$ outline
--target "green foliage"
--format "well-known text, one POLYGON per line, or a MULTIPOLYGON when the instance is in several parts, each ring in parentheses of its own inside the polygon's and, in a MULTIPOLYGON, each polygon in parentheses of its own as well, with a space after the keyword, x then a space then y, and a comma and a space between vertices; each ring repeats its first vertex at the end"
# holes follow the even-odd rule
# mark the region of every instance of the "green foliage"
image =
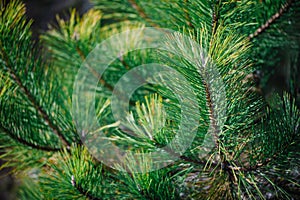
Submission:
MULTIPOLYGON (((57 18, 58 27, 50 27, 49 31, 41 36, 41 44, 31 41, 30 22, 25 19, 25 6, 17 0, 0 6, 0 140, 1 158, 6 162, 1 168, 9 167, 22 183, 18 191, 19 199, 269 199, 295 199, 300 190, 299 175, 299 138, 300 112, 297 106, 298 75, 290 75, 290 87, 286 93, 272 94, 265 99, 256 87, 252 72, 257 69, 278 65, 274 48, 290 46, 293 67, 299 65, 299 35, 297 31, 300 6, 298 1, 250 1, 162 0, 148 1, 126 0, 119 1, 94 0, 95 7, 81 17, 72 9, 69 21, 57 18), (120 156, 125 162, 110 168, 96 158, 84 145, 84 133, 76 130, 76 123, 71 114, 73 85, 80 66, 95 47, 109 37, 120 32, 146 26, 168 28, 178 31, 164 39, 165 50, 148 49, 126 52, 111 63, 96 87, 96 115, 105 139, 120 147, 126 148, 129 153, 120 156), (156 81, 163 84, 149 84, 138 89, 131 97, 126 122, 114 121, 110 97, 117 82, 121 77, 135 67, 146 63, 156 63, 169 66, 185 77, 192 89, 177 81, 171 90, 165 86, 170 80, 162 75, 156 81), (181 155, 177 154, 175 145, 165 149, 170 157, 176 156, 177 160, 159 170, 151 171, 151 166, 157 161, 140 156, 137 167, 134 153, 151 153, 159 151, 177 137, 176 132, 180 127, 182 107, 176 93, 185 94, 189 104, 199 106, 187 109, 189 126, 196 127, 196 135, 188 149, 181 155), (206 77, 215 67, 220 77, 206 77), (224 104, 217 100, 224 90, 225 95, 224 104), (208 138, 212 138, 213 147, 205 147, 208 138), (190 98, 186 91, 191 91, 196 100, 190 98), (184 34, 189 40, 182 38, 179 33, 184 34), (193 120, 196 114, 198 126, 193 120), (136 166, 140 172, 135 171, 136 166)), ((129 35, 126 41, 130 46, 138 41, 136 37, 129 35)), ((115 40, 112 45, 121 49, 122 41, 115 40)), ((182 144, 188 143, 191 138, 187 137, 181 139, 182 144)))

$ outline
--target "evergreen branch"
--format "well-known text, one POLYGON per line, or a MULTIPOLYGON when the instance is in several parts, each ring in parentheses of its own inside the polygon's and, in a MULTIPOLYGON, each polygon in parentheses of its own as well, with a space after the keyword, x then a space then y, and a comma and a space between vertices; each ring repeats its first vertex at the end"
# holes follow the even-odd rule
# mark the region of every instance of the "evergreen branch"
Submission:
POLYGON ((256 37, 270 27, 270 25, 276 21, 279 18, 289 9, 292 4, 294 0, 288 0, 279 10, 279 11, 272 16, 262 25, 253 33, 248 36, 249 40, 251 40, 255 37, 256 37))
MULTIPOLYGON (((217 118, 214 107, 210 91, 210 87, 208 82, 204 82, 205 89, 206 93, 206 98, 210 114, 209 116, 212 129, 212 135, 214 139, 215 146, 219 151, 220 158, 221 164, 221 170, 223 170, 228 176, 230 184, 230 190, 231 194, 234 194, 234 189, 237 184, 237 179, 235 173, 235 171, 230 168, 231 165, 229 161, 227 160, 225 152, 222 150, 223 145, 220 146, 219 135, 221 131, 219 126, 217 124, 217 118)), ((216 16, 215 19, 214 26, 217 26, 217 22, 218 18, 216 16)), ((213 31, 215 30, 217 29, 213 29, 213 31)))
POLYGON ((63 134, 59 128, 50 120, 50 118, 45 110, 40 106, 38 102, 34 96, 29 90, 22 82, 21 80, 13 70, 12 71, 13 66, 1 42, 0 43, 1 53, 8 68, 8 71, 10 75, 15 82, 19 87, 21 90, 27 97, 39 114, 44 120, 45 122, 60 139, 63 144, 64 145, 68 147, 66 148, 70 148, 70 144, 69 143, 65 138, 63 134))
MULTIPOLYGON (((0 130, 3 130, 3 142, 10 136, 14 145, 20 143, 24 152, 15 147, 12 154, 8 151, 11 145, 3 145, 14 166, 25 164, 32 168, 26 161, 31 159, 40 166, 41 157, 44 165, 44 151, 60 151, 61 155, 52 157, 47 164, 51 169, 41 170, 45 177, 40 176, 38 191, 43 193, 50 199, 107 199, 111 198, 122 199, 182 199, 200 195, 204 199, 264 198, 267 191, 281 198, 280 193, 287 193, 276 186, 276 180, 269 181, 271 189, 264 181, 269 179, 264 174, 280 177, 279 184, 287 184, 280 181, 287 177, 283 172, 287 169, 291 171, 289 158, 297 157, 297 148, 292 148, 299 133, 299 113, 295 105, 291 106, 288 101, 283 109, 274 109, 273 115, 267 115, 259 98, 247 94, 241 95, 244 90, 243 76, 235 72, 247 73, 249 69, 251 52, 247 51, 250 40, 277 24, 283 22, 289 8, 294 11, 293 0, 280 1, 275 4, 267 3, 262 5, 261 15, 265 16, 265 9, 270 9, 266 19, 262 18, 257 30, 250 21, 257 15, 254 1, 229 1, 223 2, 219 0, 210 1, 196 0, 173 1, 174 6, 167 1, 149 1, 145 3, 138 0, 118 0, 113 3, 101 0, 103 11, 110 13, 107 18, 113 21, 140 20, 155 27, 167 26, 180 27, 185 26, 189 29, 201 28, 199 32, 190 31, 190 37, 195 38, 202 48, 208 50, 208 56, 218 68, 227 93, 225 97, 227 117, 223 127, 220 122, 219 110, 224 108, 214 96, 214 77, 208 81, 204 77, 200 78, 189 63, 183 59, 177 62, 176 55, 169 58, 169 62, 189 80, 198 97, 204 97, 195 102, 202 108, 196 122, 201 122, 195 140, 195 146, 200 143, 207 132, 207 122, 210 122, 208 132, 213 137, 215 149, 210 157, 206 160, 195 155, 197 148, 182 155, 172 148, 164 148, 169 156, 179 158, 170 167, 147 173, 124 173, 109 169, 104 171, 101 164, 79 140, 76 148, 64 148, 70 140, 68 134, 75 134, 75 130, 65 132, 64 127, 71 129, 72 117, 64 118, 65 110, 55 120, 49 109, 57 94, 47 93, 47 89, 41 93, 43 98, 49 101, 43 101, 34 89, 40 80, 23 78, 26 74, 16 68, 24 66, 21 61, 26 61, 32 68, 40 66, 31 63, 36 61, 27 50, 31 46, 29 34, 25 41, 25 45, 21 45, 23 40, 23 22, 18 26, 1 26, 10 20, 0 18, 0 29, 5 30, 2 39, 4 41, 11 37, 11 44, 0 43, 0 61, 5 70, 4 77, 12 80, 13 88, 4 81, 0 81, 2 86, 11 90, 4 94, 12 94, 18 86, 17 97, 7 101, 13 105, 7 110, 4 103, 1 115, 11 111, 7 123, 0 123, 0 130), (35 141, 35 130, 42 131, 50 129, 51 137, 61 141, 57 144, 42 144, 35 141), (233 34, 232 30, 239 27, 248 33, 248 39, 243 38, 240 34, 233 34), (199 172, 193 180, 188 172, 194 169, 198 172, 201 168, 204 173, 199 172), (255 121, 255 113, 266 115, 265 120, 255 121), (29 149, 38 155, 27 155, 29 149), (20 92, 25 99, 25 104, 19 96, 20 92), (277 163, 282 169, 277 174, 277 163), (25 134, 17 134, 23 129, 25 134), (287 160, 283 157, 288 153, 287 160), (250 7, 254 11, 248 12, 250 7), (271 5, 271 9, 265 6, 271 5), (17 66, 14 59, 19 63, 17 66), (223 4, 227 9, 223 9, 223 4)), ((96 43, 103 39, 99 36, 95 17, 92 13, 82 22, 61 27, 62 32, 55 32, 46 39, 54 51, 54 61, 59 70, 64 69, 66 63, 70 70, 62 75, 67 78, 68 83, 72 83, 75 68, 68 64, 76 62, 76 68, 86 59, 87 52, 96 43)), ((153 131, 169 118, 162 120, 154 120, 155 114, 162 117, 162 106, 147 106, 136 109, 139 121, 132 119, 132 126, 141 122, 143 129, 136 127, 136 136, 148 134, 140 140, 121 128, 120 135, 108 131, 109 135, 119 143, 129 147, 131 142, 137 143, 133 147, 146 149, 161 145, 173 138, 173 131, 153 131)), ((114 80, 132 67, 132 63, 136 63, 145 57, 149 58, 148 53, 123 60, 123 56, 109 75, 101 78, 97 70, 87 63, 86 67, 97 79, 104 89, 99 91, 111 92, 114 88, 114 80)), ((181 109, 171 91, 159 88, 172 104, 167 107, 176 128, 181 117, 176 112, 181 109)), ((187 56, 198 55, 197 51, 193 51, 193 45, 185 46, 184 41, 179 41, 177 46, 179 50, 192 49, 187 52, 187 56)), ((146 171, 152 160, 145 158, 140 160, 141 168, 146 171)), ((104 122, 110 119, 110 110, 104 114, 100 111, 99 118, 103 116, 104 122)), ((134 164, 129 156, 126 165, 129 169, 133 169, 134 164)), ((186 88, 178 82, 175 91, 182 91, 186 88)), ((12 14, 7 18, 14 22, 16 17, 12 14)), ((113 32, 100 31, 109 37, 113 32)), ((62 83, 63 87, 71 91, 71 87, 62 83)), ((207 60, 199 60, 199 64, 203 65, 207 60)), ((39 141, 47 141, 47 136, 39 141)), ((284 188, 289 192, 288 184, 284 188)), ((42 199, 40 198, 28 198, 24 199, 42 199)), ((192 108, 188 110, 193 114, 192 108)), ((298 162, 297 158, 292 164, 298 162)), ((10 10, 14 12, 13 6, 10 10)))
POLYGON ((135 0, 128 0, 129 4, 130 2, 131 7, 135 9, 140 16, 142 18, 152 26, 158 28, 159 28, 159 25, 153 22, 147 15, 141 7, 137 4, 135 0))
POLYGON ((80 185, 77 184, 75 179, 74 176, 75 175, 72 175, 71 180, 71 182, 72 186, 76 188, 80 193, 88 198, 88 199, 93 200, 101 200, 101 198, 95 197, 87 191, 83 189, 80 185))
POLYGON ((19 137, 14 134, 8 129, 4 127, 1 125, 0 124, 0 129, 2 130, 9 135, 9 137, 18 142, 24 145, 35 149, 50 152, 48 151, 55 152, 62 150, 60 149, 62 148, 48 147, 42 146, 35 144, 29 142, 19 137))

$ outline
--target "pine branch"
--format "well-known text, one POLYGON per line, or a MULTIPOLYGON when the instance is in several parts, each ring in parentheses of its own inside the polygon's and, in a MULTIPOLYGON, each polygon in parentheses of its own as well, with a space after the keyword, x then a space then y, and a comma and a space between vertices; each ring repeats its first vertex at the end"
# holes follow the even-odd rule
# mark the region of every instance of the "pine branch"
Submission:
POLYGON ((101 198, 95 197, 91 194, 89 193, 90 192, 85 190, 81 187, 82 186, 77 184, 75 179, 73 175, 72 174, 71 181, 72 186, 76 188, 79 192, 90 200, 102 200, 101 198))
POLYGON ((20 89, 27 97, 39 114, 44 120, 45 122, 60 139, 63 144, 64 145, 68 147, 66 148, 70 148, 70 144, 69 143, 65 138, 63 134, 59 128, 50 120, 50 118, 47 113, 38 102, 34 96, 29 90, 22 82, 21 80, 13 70, 13 65, 10 60, 10 59, 0 41, 1 54, 3 58, 6 63, 8 71, 14 82, 18 85, 20 89))
POLYGON ((248 36, 249 40, 251 40, 268 29, 272 23, 273 23, 278 19, 284 14, 284 12, 288 11, 294 0, 288 0, 279 10, 279 11, 272 16, 262 25, 253 33, 248 36))
POLYGON ((9 135, 9 137, 18 142, 24 145, 25 146, 27 146, 35 149, 50 152, 48 151, 53 152, 57 152, 61 150, 61 148, 49 147, 41 146, 37 144, 34 144, 25 140, 24 139, 19 137, 14 134, 8 129, 4 127, 1 125, 0 124, 0 129, 2 130, 9 135))

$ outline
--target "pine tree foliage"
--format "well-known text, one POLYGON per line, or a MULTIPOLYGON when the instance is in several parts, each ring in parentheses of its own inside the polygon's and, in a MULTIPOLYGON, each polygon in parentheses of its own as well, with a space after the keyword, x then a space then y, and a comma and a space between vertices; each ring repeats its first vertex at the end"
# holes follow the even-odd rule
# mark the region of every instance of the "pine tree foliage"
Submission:
MULTIPOLYGON (((296 199, 300 192, 299 171, 299 138, 300 112, 296 102, 299 88, 299 56, 300 26, 299 21, 300 3, 292 0, 267 1, 249 0, 234 1, 230 0, 151 0, 147 1, 131 0, 93 0, 94 7, 81 17, 72 9, 68 22, 57 17, 58 24, 42 35, 39 42, 33 42, 30 30, 31 21, 26 20, 24 4, 18 1, 2 2, 0 8, 0 124, 1 158, 7 162, 0 168, 9 167, 21 181, 18 194, 19 199, 296 199), (165 39, 165 51, 146 49, 125 53, 111 63, 96 87, 96 115, 106 138, 115 144, 134 152, 149 153, 157 151, 177 137, 176 130, 180 128, 181 104, 174 93, 188 91, 197 97, 197 101, 189 100, 200 109, 189 109, 189 124, 193 127, 195 114, 197 117, 196 135, 188 149, 179 156, 172 145, 168 150, 169 155, 179 158, 160 170, 151 171, 150 166, 154 161, 145 156, 140 158, 139 173, 135 172, 134 155, 128 154, 123 165, 119 164, 111 168, 95 158, 80 139, 80 133, 71 112, 74 81, 81 65, 96 46, 111 36, 124 31, 148 26, 175 30, 187 36, 192 42, 184 40, 175 33, 165 39), (150 84, 138 89, 130 100, 130 110, 125 123, 114 122, 110 97, 117 82, 124 74, 138 66, 146 63, 160 63, 178 71, 188 80, 192 90, 179 83, 173 84, 173 91, 161 85, 150 84), (282 94, 274 94, 266 98, 257 90, 252 74, 255 69, 267 69, 280 63, 278 49, 290 47, 292 65, 295 70, 290 76, 290 88, 282 94), (204 65, 209 69, 213 66, 219 71, 221 80, 207 78, 199 74, 199 69, 204 65), (224 89, 226 94, 224 104, 216 105, 217 94, 224 89), (207 135, 213 138, 214 146, 208 150, 203 147, 207 135), (195 45, 200 45, 205 55, 201 57, 195 45), (224 88, 213 88, 219 81, 223 82, 224 88), (195 63, 188 58, 199 58, 195 63), (171 53, 180 51, 182 56, 171 53), (226 111, 226 115, 217 116, 226 111)), ((168 77, 161 77, 157 81, 167 84, 168 77)), ((135 36, 128 36, 128 42, 135 42, 135 36)), ((114 41, 113 45, 118 48, 122 41, 114 41)), ((184 145, 190 138, 181 139, 184 145)))

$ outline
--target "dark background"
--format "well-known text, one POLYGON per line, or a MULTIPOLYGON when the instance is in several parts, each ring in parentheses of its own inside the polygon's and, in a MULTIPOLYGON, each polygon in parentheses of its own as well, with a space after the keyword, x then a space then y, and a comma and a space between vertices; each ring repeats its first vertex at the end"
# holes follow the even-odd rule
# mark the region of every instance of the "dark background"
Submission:
POLYGON ((34 22, 32 28, 33 33, 36 38, 38 36, 37 35, 43 31, 47 30, 49 22, 50 23, 52 24, 55 23, 55 18, 57 14, 58 14, 63 17, 68 18, 68 16, 70 8, 76 8, 77 11, 81 14, 82 14, 92 7, 91 2, 90 4, 88 0, 23 0, 26 6, 27 14, 28 18, 33 19, 34 22))

